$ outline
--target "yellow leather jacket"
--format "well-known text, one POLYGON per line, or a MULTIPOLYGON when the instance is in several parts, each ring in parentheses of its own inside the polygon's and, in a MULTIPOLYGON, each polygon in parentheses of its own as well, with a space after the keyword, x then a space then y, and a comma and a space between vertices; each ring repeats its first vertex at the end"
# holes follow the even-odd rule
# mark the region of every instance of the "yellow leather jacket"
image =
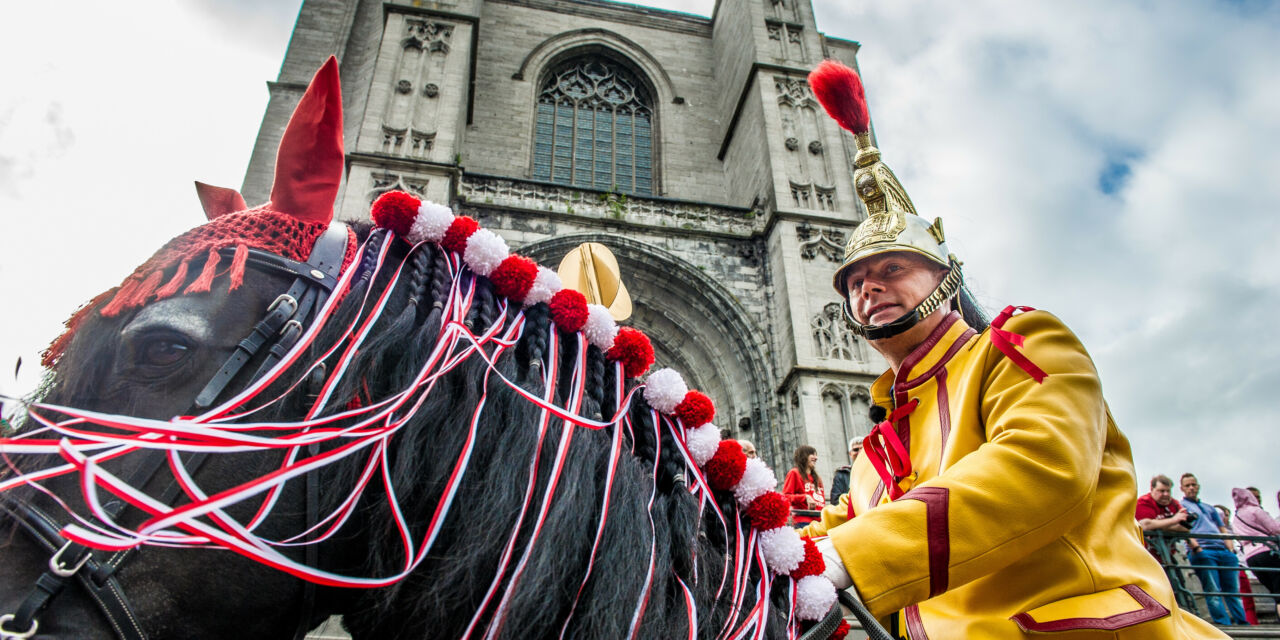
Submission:
POLYGON ((873 402, 890 410, 919 402, 893 425, 912 467, 897 484, 905 494, 893 501, 869 454, 870 440, 852 468, 850 492, 831 505, 801 535, 829 536, 862 599, 876 617, 897 617, 901 634, 909 638, 1018 638, 1047 633, 1075 640, 1098 638, 1226 638, 1210 625, 1177 607, 1168 579, 1144 546, 1134 516, 1136 488, 1130 445, 1112 421, 1094 365, 1076 336, 1052 314, 1035 311, 1009 318, 1003 329, 1026 339, 1016 351, 1048 374, 1041 383, 993 344, 993 328, 977 334, 954 313, 893 372, 885 372, 872 386, 873 402))

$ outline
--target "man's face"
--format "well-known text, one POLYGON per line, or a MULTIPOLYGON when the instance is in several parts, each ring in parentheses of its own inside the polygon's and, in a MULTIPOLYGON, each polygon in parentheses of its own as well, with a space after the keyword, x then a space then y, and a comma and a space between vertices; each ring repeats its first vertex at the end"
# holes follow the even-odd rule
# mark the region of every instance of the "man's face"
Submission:
POLYGON ((862 449, 862 445, 861 442, 855 442, 852 446, 849 451, 849 458, 851 464, 855 462, 859 455, 862 449))
POLYGON ((741 444, 743 452, 747 458, 757 458, 757 453, 755 448, 752 443, 743 441, 741 444))
POLYGON ((1172 502, 1171 486, 1163 483, 1158 482, 1151 490, 1152 497, 1157 504, 1161 506, 1167 506, 1172 502))
POLYGON ((908 252, 890 252, 863 259, 847 270, 845 284, 855 319, 861 324, 883 325, 893 321, 909 312, 934 291, 944 276, 945 269, 924 257, 908 252))
POLYGON ((1193 500, 1197 499, 1199 488, 1198 480, 1193 476, 1187 476, 1181 480, 1181 489, 1185 497, 1193 500))

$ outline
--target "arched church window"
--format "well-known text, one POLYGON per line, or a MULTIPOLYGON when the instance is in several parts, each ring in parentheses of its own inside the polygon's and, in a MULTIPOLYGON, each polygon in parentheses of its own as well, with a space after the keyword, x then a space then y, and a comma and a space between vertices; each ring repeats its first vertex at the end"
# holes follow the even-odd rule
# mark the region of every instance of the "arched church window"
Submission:
POLYGON ((534 151, 534 178, 578 187, 643 195, 653 195, 653 102, 646 87, 634 73, 606 58, 592 56, 575 58, 557 66, 547 75, 538 97, 534 151))

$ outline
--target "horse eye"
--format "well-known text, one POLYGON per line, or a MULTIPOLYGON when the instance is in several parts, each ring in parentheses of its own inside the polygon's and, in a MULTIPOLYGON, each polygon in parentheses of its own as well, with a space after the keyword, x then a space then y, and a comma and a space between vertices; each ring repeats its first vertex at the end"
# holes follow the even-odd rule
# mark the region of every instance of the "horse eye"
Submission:
POLYGON ((143 346, 139 356, 138 364, 146 366, 155 366, 159 367, 170 366, 178 363, 188 355, 190 348, 187 344, 172 338, 160 338, 149 341, 143 346))

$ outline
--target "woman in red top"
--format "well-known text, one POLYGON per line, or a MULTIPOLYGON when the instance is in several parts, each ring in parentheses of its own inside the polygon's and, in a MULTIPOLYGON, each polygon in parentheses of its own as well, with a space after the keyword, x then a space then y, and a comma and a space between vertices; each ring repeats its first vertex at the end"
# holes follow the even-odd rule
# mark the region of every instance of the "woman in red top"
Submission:
POLYGON ((823 484, 815 466, 818 458, 815 447, 801 444, 795 451, 793 458, 794 467, 789 470, 783 485, 782 492, 791 503, 795 527, 803 527, 817 518, 794 513, 798 509, 820 511, 825 505, 823 484))

